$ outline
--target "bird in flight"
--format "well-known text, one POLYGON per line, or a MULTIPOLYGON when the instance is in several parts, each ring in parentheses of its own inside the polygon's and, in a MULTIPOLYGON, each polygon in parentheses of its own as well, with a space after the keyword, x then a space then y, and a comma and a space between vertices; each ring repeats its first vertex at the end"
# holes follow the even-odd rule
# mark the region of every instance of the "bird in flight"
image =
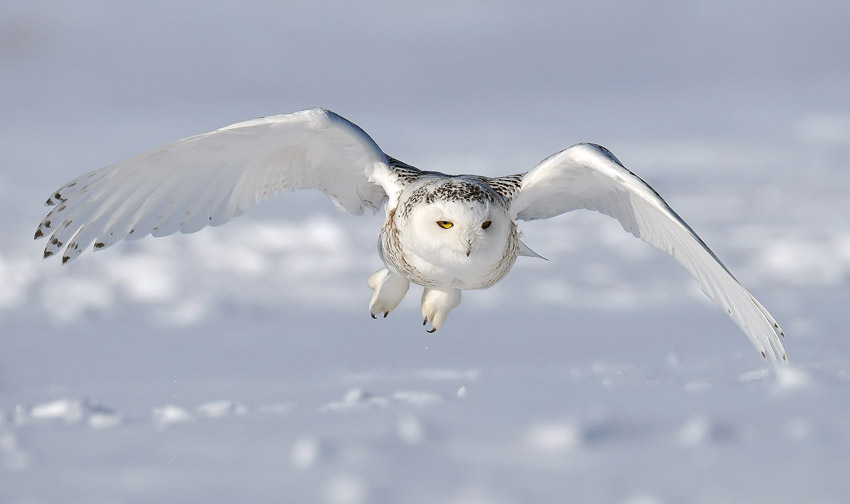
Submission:
POLYGON ((74 259, 93 243, 93 250, 105 249, 120 240, 194 232, 208 226, 220 225, 278 192, 309 188, 321 190, 342 209, 353 214, 386 206, 386 216, 379 235, 379 254, 385 266, 370 276, 367 283, 374 292, 369 306, 371 316, 386 315, 398 306, 412 282, 424 288, 421 303, 424 325, 431 324, 430 333, 438 329, 461 300, 461 290, 489 288, 506 276, 519 256, 540 257, 520 240, 516 221, 550 218, 577 209, 593 210, 617 219, 626 231, 671 255, 695 277, 704 292, 737 324, 764 358, 776 364, 788 362, 780 337, 785 335, 773 317, 734 277, 692 229, 666 203, 656 191, 628 169, 606 148, 589 142, 575 145, 548 157, 528 172, 498 177, 447 174, 420 170, 385 154, 363 129, 329 110, 318 108, 246 121, 185 139, 78 177, 54 192, 45 203, 53 208, 38 227, 34 238, 48 237, 44 258, 60 253, 63 264, 74 259))

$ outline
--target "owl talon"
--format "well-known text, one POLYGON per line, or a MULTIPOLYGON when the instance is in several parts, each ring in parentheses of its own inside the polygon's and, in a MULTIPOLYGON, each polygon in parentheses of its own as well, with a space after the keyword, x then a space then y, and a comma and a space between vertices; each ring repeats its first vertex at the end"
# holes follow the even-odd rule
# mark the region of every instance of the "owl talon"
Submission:
POLYGON ((433 288, 425 288, 423 292, 422 301, 423 326, 430 322, 432 328, 426 332, 433 333, 442 326, 451 310, 460 304, 461 298, 461 290, 452 288, 444 290, 433 288))
POLYGON ((382 313, 385 319, 389 312, 396 308, 408 290, 410 282, 404 277, 385 268, 382 268, 370 276, 368 280, 368 284, 374 291, 369 307, 370 313, 373 319, 377 319, 377 314, 382 313))
POLYGON ((425 332, 432 333, 436 332, 437 328, 433 328, 429 330, 425 330, 427 331, 425 332))

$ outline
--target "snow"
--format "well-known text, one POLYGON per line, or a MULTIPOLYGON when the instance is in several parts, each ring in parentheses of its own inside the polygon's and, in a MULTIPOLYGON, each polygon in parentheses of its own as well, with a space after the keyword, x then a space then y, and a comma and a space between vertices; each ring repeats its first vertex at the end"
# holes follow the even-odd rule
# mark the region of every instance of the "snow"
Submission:
POLYGON ((532 426, 526 436, 529 446, 533 449, 545 453, 556 453, 575 449, 581 441, 581 434, 577 428, 570 422, 558 422, 556 423, 546 423, 532 426))
POLYGON ((218 418, 231 415, 242 415, 247 413, 247 409, 244 405, 227 400, 219 400, 215 401, 211 401, 200 405, 196 408, 196 411, 199 415, 211 418, 218 418))
POLYGON ((163 429, 173 425, 189 423, 195 420, 193 416, 187 411, 179 406, 173 405, 167 405, 160 407, 154 407, 152 414, 152 419, 153 423, 157 429, 163 429))
POLYGON ((410 413, 406 413, 399 417, 397 424, 397 432, 400 439, 405 443, 409 445, 418 445, 424 442, 426 436, 424 427, 420 419, 416 416, 410 413))
POLYGON ((0 503, 9 504, 124 502, 522 503, 845 502, 850 498, 850 349, 846 311, 850 273, 850 104, 845 2, 783 3, 770 11, 733 2, 654 7, 619 1, 607 7, 551 4, 544 8, 477 2, 432 5, 223 3, 158 1, 120 6, 104 1, 34 3, 12 0, 0 20, 0 224, 0 503), (367 277, 381 266, 375 248, 381 215, 346 216, 315 190, 283 194, 228 224, 189 235, 122 243, 64 266, 40 259, 43 243, 30 240, 50 191, 72 177, 170 141, 253 117, 312 107, 328 107, 359 123, 389 153, 417 166, 453 172, 517 173, 578 140, 600 142, 658 190, 784 326, 791 367, 777 374, 674 261, 642 244, 605 216, 587 213, 522 224, 524 242, 549 260, 521 258, 513 272, 493 289, 465 293, 462 304, 435 335, 423 332, 416 287, 386 320, 369 318, 367 277))
POLYGON ((299 469, 309 469, 316 465, 319 459, 321 448, 318 441, 310 437, 304 437, 297 440, 293 445, 291 449, 291 462, 293 466, 299 469))

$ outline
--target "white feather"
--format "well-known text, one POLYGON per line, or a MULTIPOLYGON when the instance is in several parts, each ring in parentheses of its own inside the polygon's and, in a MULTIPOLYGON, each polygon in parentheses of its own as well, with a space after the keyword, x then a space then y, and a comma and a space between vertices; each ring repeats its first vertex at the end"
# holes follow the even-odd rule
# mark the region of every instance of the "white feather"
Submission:
POLYGON ((281 191, 312 188, 325 192, 340 208, 359 215, 366 206, 377 210, 387 198, 387 189, 398 192, 387 173, 387 157, 367 134, 354 124, 332 112, 320 108, 242 122, 208 133, 197 135, 74 179, 54 193, 47 204, 58 204, 39 226, 36 237, 53 233, 45 250, 45 256, 56 254, 65 245, 64 262, 76 257, 94 240, 96 249, 104 248, 122 239, 168 235, 177 232, 194 232, 208 225, 222 224, 259 202, 281 191))
POLYGON ((527 220, 546 218, 581 208, 597 211, 617 219, 624 229, 653 246, 670 254, 696 278, 705 294, 728 314, 766 359, 769 354, 774 363, 788 361, 780 337, 785 335, 775 320, 767 311, 734 277, 696 234, 666 203, 649 185, 625 168, 607 149, 593 144, 579 144, 547 158, 523 177, 521 189, 513 201, 509 212, 512 218, 527 220))

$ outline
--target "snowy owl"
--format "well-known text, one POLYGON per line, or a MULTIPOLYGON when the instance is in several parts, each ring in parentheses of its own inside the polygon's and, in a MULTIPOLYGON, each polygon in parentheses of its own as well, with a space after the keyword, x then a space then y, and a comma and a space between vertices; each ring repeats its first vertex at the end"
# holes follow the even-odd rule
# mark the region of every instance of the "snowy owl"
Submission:
POLYGON ((50 235, 44 250, 45 259, 63 250, 62 263, 72 260, 93 242, 93 250, 105 249, 119 240, 193 232, 224 223, 279 191, 311 188, 323 191, 344 211, 354 214, 386 205, 386 216, 380 232, 378 247, 384 266, 367 279, 374 292, 369 307, 371 316, 386 315, 398 306, 412 282, 424 288, 421 303, 424 325, 431 324, 430 332, 437 330, 460 302, 462 290, 488 288, 503 279, 520 255, 540 257, 520 240, 516 221, 548 218, 580 208, 597 211, 617 219, 626 231, 671 255, 695 277, 704 291, 743 331, 765 359, 769 355, 774 364, 788 361, 780 337, 785 335, 769 312, 741 285, 695 233, 650 186, 629 170, 605 147, 583 142, 550 156, 526 173, 497 177, 454 175, 420 170, 385 154, 361 128, 329 110, 312 109, 247 121, 188 138, 72 180, 51 195, 46 204, 55 206, 37 228, 35 239, 50 235))

